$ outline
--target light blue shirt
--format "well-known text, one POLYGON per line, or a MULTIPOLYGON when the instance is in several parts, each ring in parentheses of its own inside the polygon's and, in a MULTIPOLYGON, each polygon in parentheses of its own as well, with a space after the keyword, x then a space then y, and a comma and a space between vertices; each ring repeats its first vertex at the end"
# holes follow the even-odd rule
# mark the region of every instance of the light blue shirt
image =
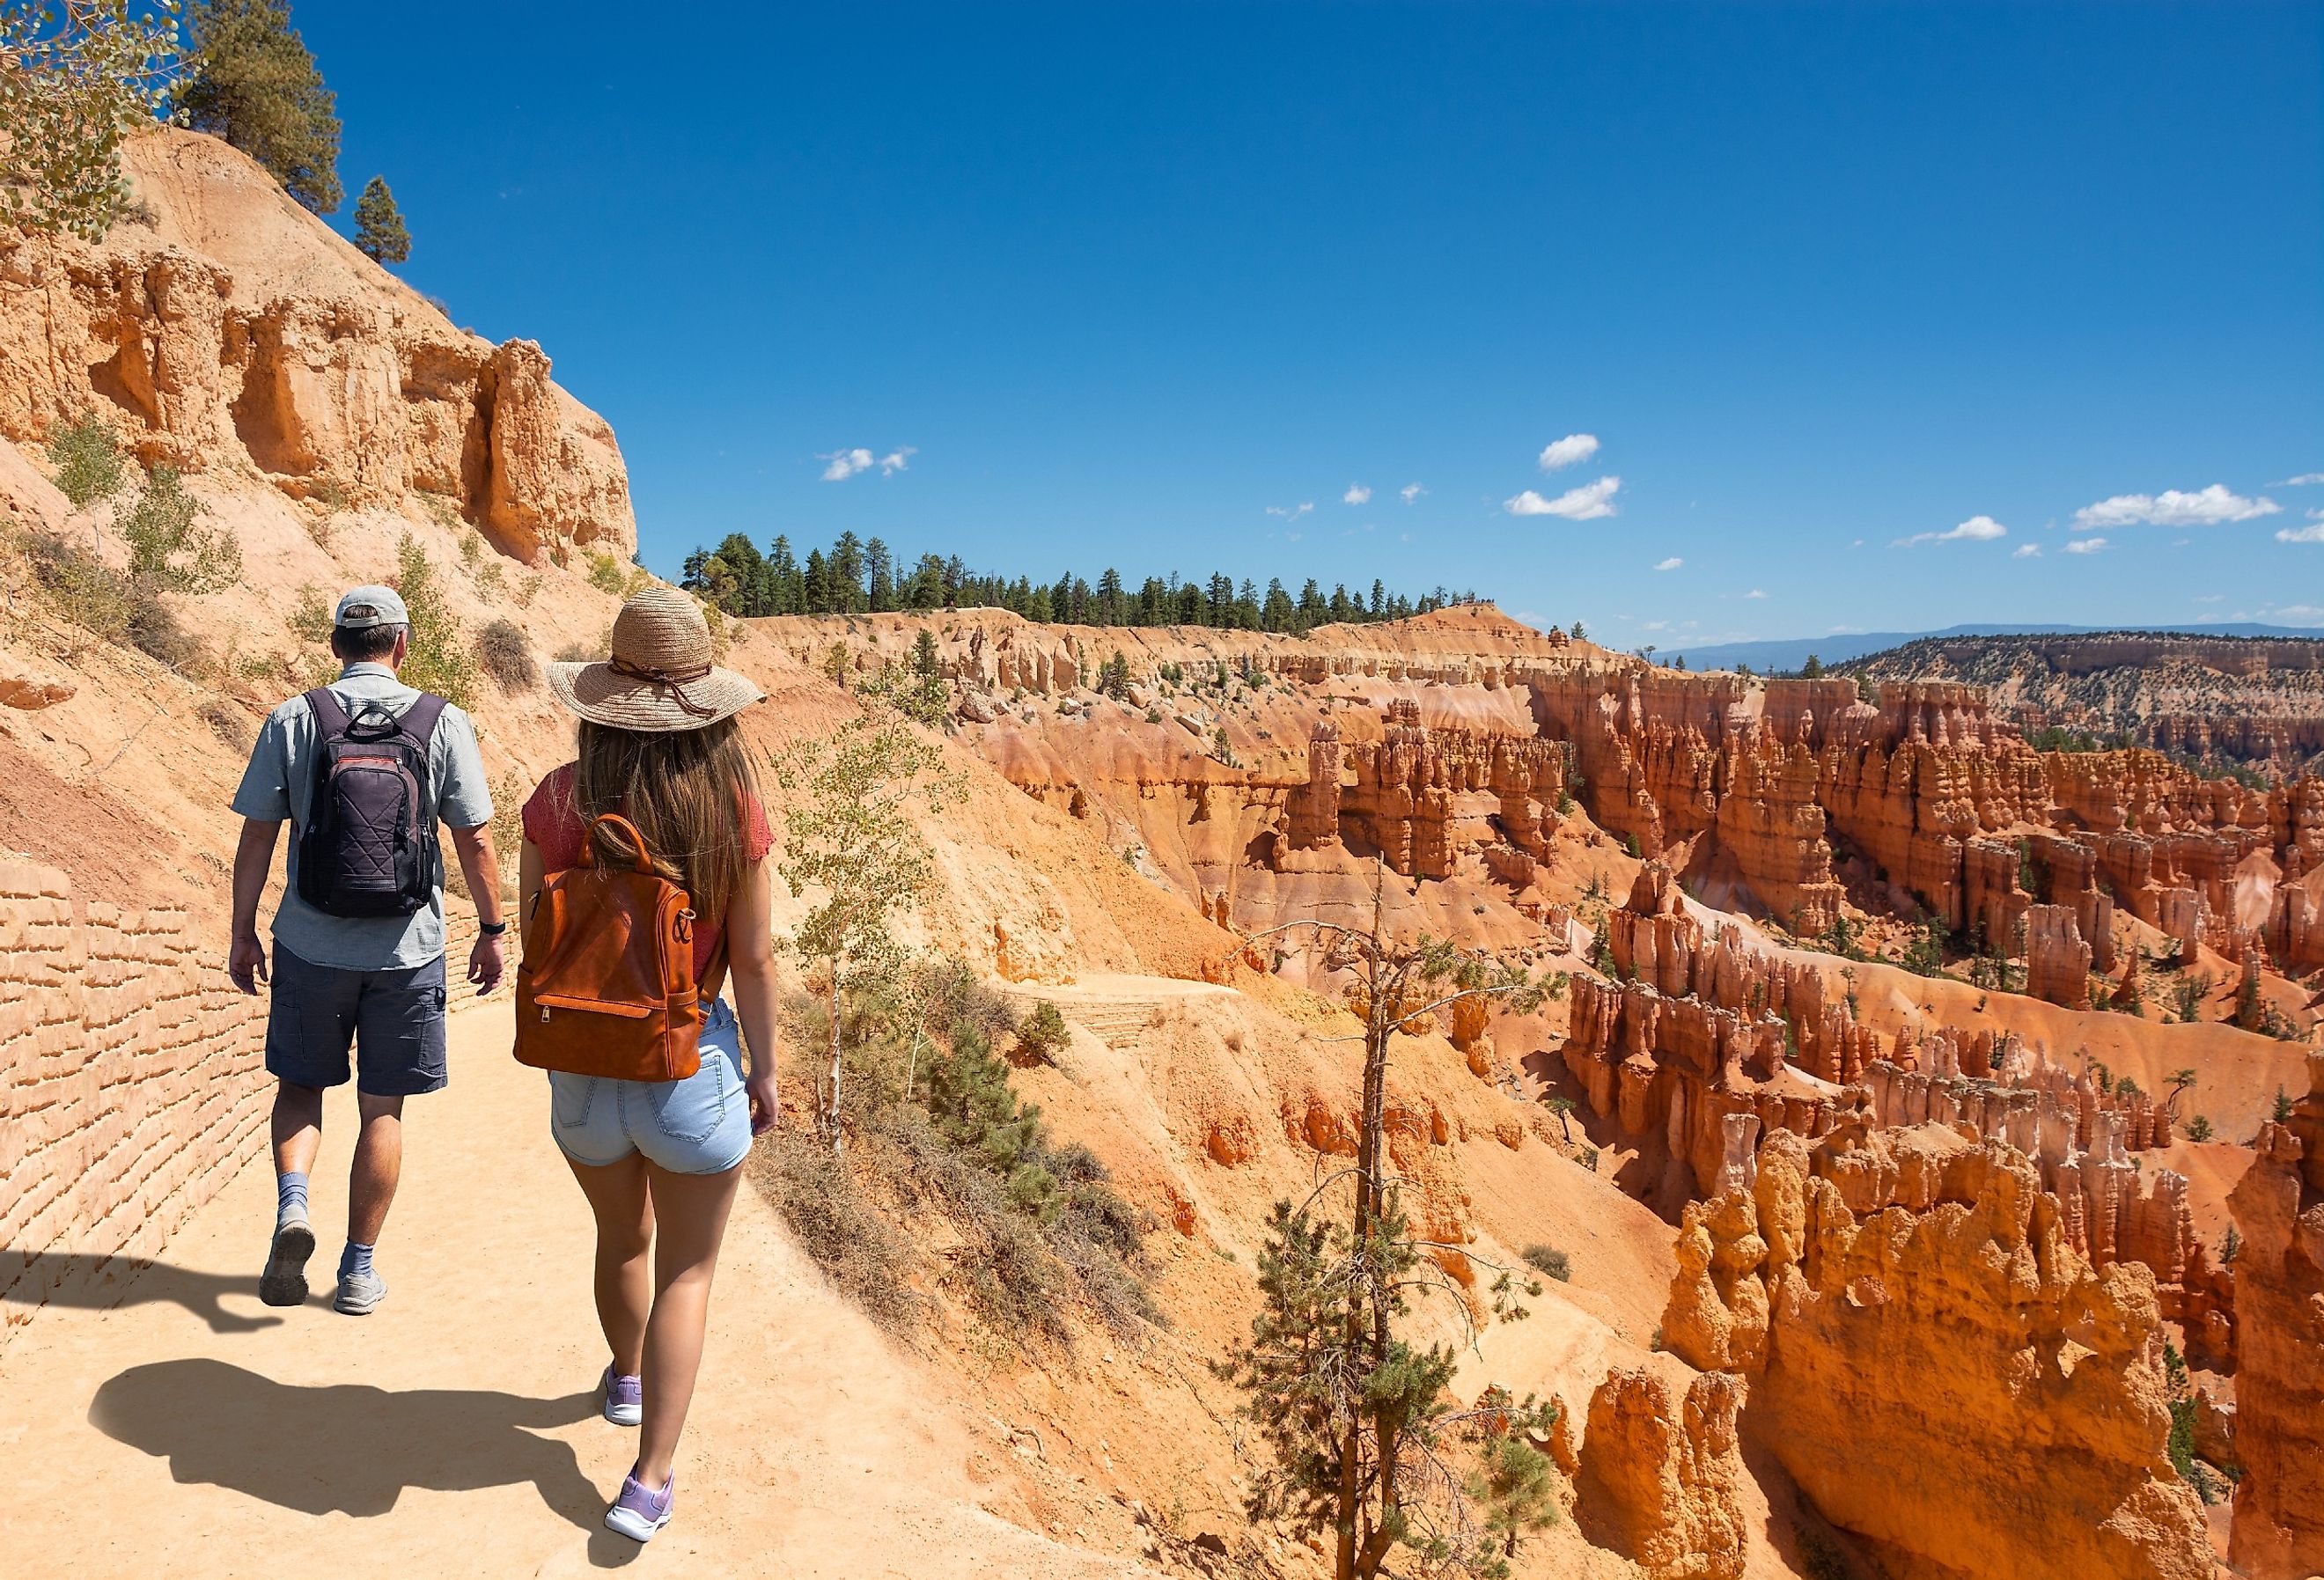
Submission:
MULTIPOLYGON (((440 846, 430 878, 429 902, 410 917, 352 918, 326 915, 305 901, 298 892, 298 833, 308 818, 318 731, 313 713, 302 697, 284 702, 268 716, 230 808, 246 819, 292 824, 284 892, 271 929, 275 944, 312 965, 362 971, 401 969, 429 964, 444 953, 443 868, 440 846)), ((428 781, 420 809, 423 824, 442 822, 462 831, 489 823, 493 812, 472 723, 461 708, 446 705, 429 744, 428 781)), ((378 701, 399 717, 421 696, 383 663, 350 663, 330 688, 352 714, 358 704, 378 701)))

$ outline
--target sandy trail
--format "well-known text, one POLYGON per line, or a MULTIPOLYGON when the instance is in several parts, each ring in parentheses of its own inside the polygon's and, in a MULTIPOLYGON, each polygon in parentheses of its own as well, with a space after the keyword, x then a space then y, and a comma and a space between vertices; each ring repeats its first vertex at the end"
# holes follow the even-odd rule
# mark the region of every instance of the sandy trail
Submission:
POLYGON ((407 1105, 405 1178, 379 1256, 392 1296, 370 1319, 337 1317, 327 1304, 343 1222, 354 1102, 334 1093, 315 1178, 318 1287, 304 1308, 272 1311, 254 1294, 272 1206, 269 1169, 246 1168, 179 1234, 161 1263, 39 1316, 0 1355, 0 1453, 10 1472, 0 1536, 11 1574, 111 1576, 355 1574, 559 1575, 629 1563, 676 1575, 1099 1576, 1139 1573, 1125 1563, 1063 1548, 981 1509, 968 1472, 973 1428, 948 1407, 936 1374, 894 1349, 826 1287, 747 1185, 739 1195, 714 1304, 708 1354, 680 1459, 678 1519, 643 1550, 598 1525, 632 1458, 634 1435, 598 1418, 591 1391, 604 1358, 589 1298, 589 1215, 545 1131, 541 1077, 508 1058, 508 1006, 481 1005, 452 1018, 450 1088, 407 1105))

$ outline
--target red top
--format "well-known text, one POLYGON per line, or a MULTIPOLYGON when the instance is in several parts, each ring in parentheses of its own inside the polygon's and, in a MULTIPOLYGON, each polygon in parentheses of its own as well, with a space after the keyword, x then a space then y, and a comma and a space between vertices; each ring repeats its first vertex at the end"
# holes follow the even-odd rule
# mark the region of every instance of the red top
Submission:
MULTIPOLYGON (((584 864, 584 833, 573 794, 574 764, 569 763, 551 772, 542 780, 521 809, 523 836, 540 851, 546 872, 554 873, 584 864)), ((752 864, 765 857, 774 840, 764 808, 754 796, 742 798, 746 817, 745 855, 752 864)), ((723 932, 724 917, 706 919, 694 930, 695 967, 697 982, 706 974, 723 932)))

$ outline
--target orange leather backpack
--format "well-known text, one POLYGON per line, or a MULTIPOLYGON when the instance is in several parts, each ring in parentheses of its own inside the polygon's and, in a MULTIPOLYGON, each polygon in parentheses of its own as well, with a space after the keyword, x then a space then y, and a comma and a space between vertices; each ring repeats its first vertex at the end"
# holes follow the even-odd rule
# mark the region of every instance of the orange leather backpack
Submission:
POLYGON ((699 1069, 698 1039, 703 1021, 692 943, 695 915, 687 891, 656 873, 641 834, 626 818, 610 814, 595 820, 582 839, 587 863, 548 875, 525 919, 523 961, 518 968, 515 1057, 521 1064, 565 1073, 650 1082, 681 1080, 699 1069), (625 869, 597 864, 592 833, 598 823, 616 825, 638 850, 635 862, 625 869))

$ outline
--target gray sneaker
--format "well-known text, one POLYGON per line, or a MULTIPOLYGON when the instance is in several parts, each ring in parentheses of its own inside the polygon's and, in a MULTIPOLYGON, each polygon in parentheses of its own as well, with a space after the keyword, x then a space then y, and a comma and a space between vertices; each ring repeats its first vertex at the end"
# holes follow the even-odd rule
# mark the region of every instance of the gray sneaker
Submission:
POLYGON ((304 1303, 309 1290, 304 1267, 316 1248, 316 1236, 305 1211, 296 1209, 280 1217, 271 1243, 269 1256, 260 1280, 259 1293, 263 1303, 274 1307, 294 1307, 304 1303))
POLYGON ((374 1271, 344 1274, 340 1279, 333 1304, 334 1309, 342 1314, 353 1316, 367 1316, 374 1312, 387 1295, 388 1289, 383 1280, 374 1271))

